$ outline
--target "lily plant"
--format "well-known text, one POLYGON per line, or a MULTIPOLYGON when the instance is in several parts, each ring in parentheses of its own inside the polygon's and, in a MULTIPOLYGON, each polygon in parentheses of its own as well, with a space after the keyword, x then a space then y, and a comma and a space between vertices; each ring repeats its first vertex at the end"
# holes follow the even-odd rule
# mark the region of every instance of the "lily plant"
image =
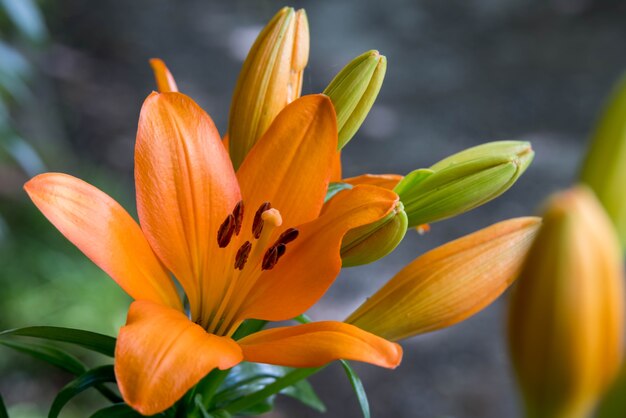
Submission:
POLYGON ((341 179, 341 149, 355 135, 373 105, 384 78, 387 60, 376 51, 365 52, 345 67, 322 94, 300 96, 303 71, 308 61, 308 25, 304 11, 284 8, 269 22, 251 49, 235 88, 227 134, 221 137, 210 117, 190 97, 178 91, 177 83, 162 59, 151 60, 159 92, 150 93, 141 107, 135 149, 135 182, 138 222, 111 197, 90 184, 68 174, 46 173, 32 178, 24 187, 34 204, 59 231, 114 280, 133 300, 117 339, 85 331, 48 327, 32 327, 0 332, 0 343, 26 352, 71 371, 78 377, 59 393, 48 416, 55 417, 73 396, 93 386, 114 404, 95 413, 93 417, 118 416, 216 417, 266 412, 277 393, 293 396, 321 411, 323 406, 305 379, 330 362, 340 359, 354 387, 364 416, 370 415, 362 384, 345 360, 355 360, 393 369, 401 363, 402 350, 396 341, 456 324, 488 306, 513 283, 540 224, 539 218, 526 217, 500 222, 423 254, 403 269, 344 321, 312 322, 303 314, 325 294, 344 267, 369 263, 390 254, 411 227, 426 229, 428 224, 458 215, 501 195, 521 176, 534 157, 529 143, 517 141, 499 141, 466 150, 404 176, 395 174, 368 174, 341 179), (55 345, 42 350, 18 338, 31 337, 75 344, 114 357, 114 364, 88 370, 55 345), (118 393, 100 385, 105 382, 116 382, 118 393), (268 373, 265 365, 285 366, 268 373), (295 319, 296 325, 275 324, 295 319))

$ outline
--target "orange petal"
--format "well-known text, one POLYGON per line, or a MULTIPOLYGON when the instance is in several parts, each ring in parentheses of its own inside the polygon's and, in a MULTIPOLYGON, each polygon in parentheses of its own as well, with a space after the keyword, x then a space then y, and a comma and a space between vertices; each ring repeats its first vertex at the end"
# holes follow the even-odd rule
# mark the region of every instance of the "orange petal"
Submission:
POLYGON ((273 364, 292 367, 317 367, 322 366, 332 361, 340 359, 361 361, 388 368, 394 368, 400 364, 402 357, 402 348, 398 345, 348 324, 332 321, 325 321, 293 326, 269 329, 248 336, 238 341, 242 349, 245 361, 273 364))
POLYGON ((150 300, 182 311, 181 301, 168 274, 152 251, 139 226, 121 206, 105 193, 85 182, 69 175, 56 173, 46 173, 35 177, 26 184, 25 189, 34 203, 55 227, 97 265, 113 278, 134 299, 150 300))
POLYGON ((203 328, 192 322, 180 312, 146 301, 133 302, 130 308, 126 326, 121 328, 117 342, 115 356, 115 372, 119 388, 125 402, 144 415, 153 415, 170 407, 201 379, 214 368, 227 369, 239 363, 242 359, 241 349, 232 339, 207 333, 203 328))
POLYGON ((157 87, 159 92, 163 93, 168 92, 178 92, 177 85, 174 78, 163 61, 157 58, 153 58, 155 59, 150 59, 150 64, 153 70, 157 87))
POLYGON ((402 175, 394 174, 365 174, 359 176, 348 178, 341 180, 346 183, 354 185, 364 184, 376 186, 386 188, 392 190, 399 182, 403 177, 402 175))
POLYGON ((287 245, 286 253, 273 269, 264 271, 248 297, 242 310, 239 315, 239 319, 253 318, 278 321, 292 318, 304 312, 324 294, 333 282, 341 269, 340 249, 343 236, 350 229, 374 222, 386 216, 395 206, 398 199, 397 195, 389 190, 372 186, 357 186, 352 189, 340 192, 328 203, 320 217, 309 223, 298 227, 299 235, 295 241, 287 245))
POLYGON ((192 320, 200 317, 201 293, 215 293, 213 286, 221 286, 220 275, 210 273, 220 267, 221 257, 217 243, 217 232, 219 227, 241 198, 234 172, 218 133, 210 117, 188 97, 179 93, 153 93, 145 100, 140 116, 135 153, 135 173, 138 213, 144 233, 153 249, 182 285, 190 302, 192 320))
POLYGON ((291 226, 307 222, 317 217, 322 206, 330 174, 331 164, 337 148, 337 128, 335 112, 329 99, 322 95, 312 95, 303 97, 289 104, 276 118, 267 131, 247 155, 237 174, 246 206, 254 210, 267 200, 280 211, 285 225, 291 226))
POLYGON ((341 151, 338 151, 335 155, 333 159, 330 180, 332 182, 340 182, 342 178, 342 170, 341 155, 341 151))

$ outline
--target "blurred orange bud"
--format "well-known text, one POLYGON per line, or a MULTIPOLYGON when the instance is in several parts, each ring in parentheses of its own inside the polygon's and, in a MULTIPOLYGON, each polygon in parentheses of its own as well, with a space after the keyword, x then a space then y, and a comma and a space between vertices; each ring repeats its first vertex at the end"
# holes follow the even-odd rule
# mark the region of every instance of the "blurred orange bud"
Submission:
POLYGON ((523 261, 540 224, 540 219, 535 217, 524 217, 504 221, 443 245, 419 257, 403 269, 375 294, 359 307, 346 321, 365 330, 394 341, 453 325, 475 314, 493 302, 516 279, 523 261))
POLYGON ((509 315, 509 341, 512 358, 525 401, 528 418, 583 418, 588 416, 599 398, 614 378, 620 366, 623 349, 624 302, 623 269, 619 246, 615 231, 607 215, 593 194, 585 187, 577 187, 556 195, 548 203, 543 224, 524 264, 517 287, 512 296, 509 315))
POLYGON ((309 51, 309 34, 308 23, 304 9, 296 11, 292 8, 286 7, 278 12, 258 36, 247 56, 238 79, 231 105, 228 129, 230 155, 236 170, 249 151, 266 130, 280 111, 288 104, 299 97, 301 92, 303 71, 308 61, 309 51))

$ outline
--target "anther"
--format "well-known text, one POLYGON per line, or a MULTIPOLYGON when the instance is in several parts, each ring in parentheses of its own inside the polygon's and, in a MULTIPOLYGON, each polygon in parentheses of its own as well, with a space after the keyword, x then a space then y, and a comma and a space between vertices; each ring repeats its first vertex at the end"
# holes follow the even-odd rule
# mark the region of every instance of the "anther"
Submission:
POLYGON ((255 239, 258 239, 261 235, 263 229, 264 223, 262 216, 263 213, 271 208, 271 204, 268 202, 264 202, 258 209, 255 214, 253 221, 252 230, 253 235, 255 239))
POLYGON ((238 249, 235 259, 234 268, 242 271, 248 259, 252 246, 249 241, 245 241, 243 245, 238 249))
POLYGON ((286 245, 282 243, 276 245, 277 253, 277 261, 285 254, 286 250, 286 245))
POLYGON ((221 248, 225 248, 230 242, 235 231, 235 217, 231 214, 229 214, 218 230, 217 237, 218 246, 221 248))
POLYGON ((293 241, 298 237, 299 233, 298 229, 294 228, 288 228, 280 235, 276 242, 276 244, 285 244, 285 245, 293 241))
POLYGON ((264 255, 262 263, 262 270, 269 270, 273 268, 276 264, 278 260, 278 250, 276 246, 273 246, 268 249, 264 255))
POLYGON ((242 226, 244 213, 244 206, 243 201, 239 201, 236 205, 232 213, 234 217, 235 223, 235 229, 234 231, 235 235, 239 235, 242 226))

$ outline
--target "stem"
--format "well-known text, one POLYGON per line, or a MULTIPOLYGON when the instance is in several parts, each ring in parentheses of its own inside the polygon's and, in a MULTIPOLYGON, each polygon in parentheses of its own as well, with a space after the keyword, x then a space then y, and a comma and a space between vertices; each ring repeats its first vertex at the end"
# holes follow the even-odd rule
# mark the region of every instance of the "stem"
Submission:
POLYGON ((243 397, 228 405, 222 409, 232 414, 233 414, 249 408, 261 402, 270 396, 318 372, 325 367, 319 367, 317 368, 304 368, 296 369, 278 379, 274 382, 266 386, 261 390, 243 397))

